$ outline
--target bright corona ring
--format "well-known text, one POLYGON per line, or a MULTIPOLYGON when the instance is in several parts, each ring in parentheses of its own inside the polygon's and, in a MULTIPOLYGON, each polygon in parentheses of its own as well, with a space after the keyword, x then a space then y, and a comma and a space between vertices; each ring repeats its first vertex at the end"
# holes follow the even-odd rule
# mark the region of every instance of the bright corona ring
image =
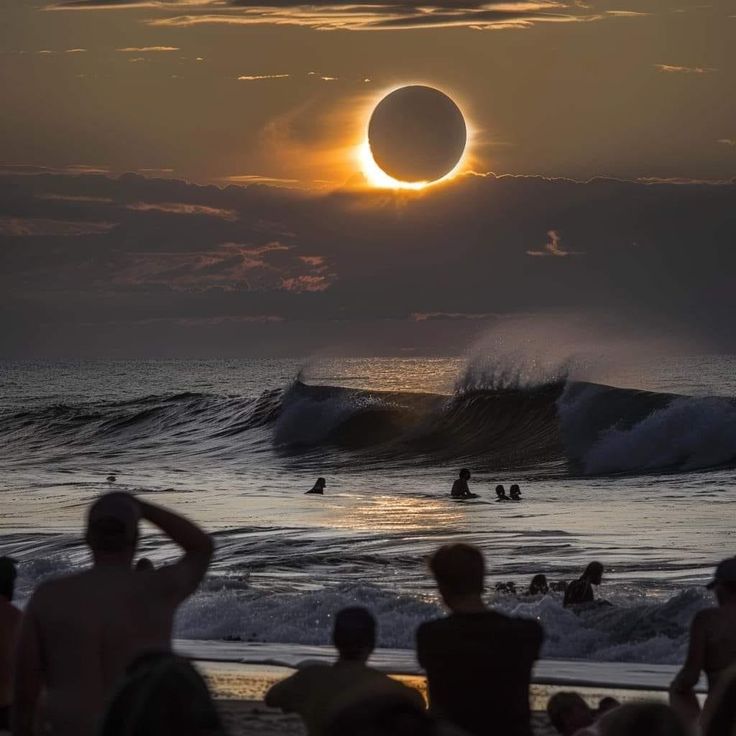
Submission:
POLYGON ((465 119, 457 104, 444 92, 425 85, 411 85, 394 90, 381 99, 372 112, 369 123, 364 165, 369 179, 377 185, 418 189, 446 178, 457 169, 462 160, 468 137, 465 119))

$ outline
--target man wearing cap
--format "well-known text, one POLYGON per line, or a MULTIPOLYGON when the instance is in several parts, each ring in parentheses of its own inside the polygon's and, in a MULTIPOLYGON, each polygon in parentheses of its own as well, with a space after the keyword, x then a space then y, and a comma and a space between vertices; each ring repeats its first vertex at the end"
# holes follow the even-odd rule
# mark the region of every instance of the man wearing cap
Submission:
POLYGON ((162 508, 143 502, 123 492, 103 495, 89 509, 85 540, 92 554, 93 566, 84 571, 42 583, 31 597, 22 622, 16 665, 16 684, 11 723, 14 736, 30 736, 34 733, 41 691, 45 690, 44 717, 53 736, 92 736, 112 691, 130 663, 145 652, 170 650, 173 619, 178 606, 196 590, 208 567, 213 551, 211 538, 188 520, 162 508), (135 571, 132 566, 138 539, 138 526, 141 519, 150 522, 185 551, 175 563, 144 571, 135 571))
POLYGON ((724 560, 717 566, 714 577, 707 587, 714 591, 718 606, 702 610, 695 617, 691 626, 689 647, 686 661, 670 687, 670 701, 672 706, 687 720, 696 720, 700 714, 700 706, 694 691, 702 670, 707 676, 709 693, 713 692, 724 672, 736 662, 736 557, 724 560))
POLYGON ((15 560, 8 557, 0 557, 0 731, 9 729, 9 717, 12 694, 13 669, 16 641, 21 619, 21 612, 12 604, 16 575, 15 560))

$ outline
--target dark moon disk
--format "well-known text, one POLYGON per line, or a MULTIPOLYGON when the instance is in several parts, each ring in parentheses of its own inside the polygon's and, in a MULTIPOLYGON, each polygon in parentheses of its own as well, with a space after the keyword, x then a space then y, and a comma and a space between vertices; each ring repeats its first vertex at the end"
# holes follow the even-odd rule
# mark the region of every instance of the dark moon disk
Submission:
POLYGON ((395 179, 405 182, 435 181, 449 173, 462 158, 467 139, 466 124, 461 111, 452 99, 439 90, 424 85, 412 85, 395 90, 382 99, 375 108, 370 119, 368 130, 368 140, 371 152, 376 163, 384 172, 395 179))

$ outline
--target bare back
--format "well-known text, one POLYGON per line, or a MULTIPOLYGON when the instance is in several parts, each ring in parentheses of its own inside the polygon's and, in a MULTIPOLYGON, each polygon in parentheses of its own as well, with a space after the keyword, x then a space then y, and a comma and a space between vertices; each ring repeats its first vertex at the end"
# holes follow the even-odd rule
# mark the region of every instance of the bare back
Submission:
POLYGON ((0 708, 9 706, 12 696, 12 677, 17 637, 21 619, 21 612, 3 597, 0 595, 0 708))
POLYGON ((124 567, 100 567, 44 584, 35 593, 27 609, 26 633, 35 639, 43 680, 47 689, 46 715, 55 736, 91 736, 107 700, 129 663, 144 652, 170 650, 172 624, 177 605, 192 591, 181 584, 181 575, 176 575, 180 564, 138 573, 124 567))
POLYGON ((714 688, 721 674, 736 663, 736 606, 723 606, 721 607, 708 609, 700 613, 700 623, 704 636, 704 657, 703 668, 707 676, 710 690, 714 688))

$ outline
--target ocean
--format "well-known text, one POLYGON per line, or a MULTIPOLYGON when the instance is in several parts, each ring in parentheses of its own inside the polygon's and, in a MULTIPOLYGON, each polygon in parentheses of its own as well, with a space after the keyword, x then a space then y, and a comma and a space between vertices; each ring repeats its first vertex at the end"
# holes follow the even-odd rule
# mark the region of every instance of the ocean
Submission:
MULTIPOLYGON (((217 554, 205 584, 178 614, 176 636, 185 639, 327 644, 334 612, 349 603, 369 606, 379 619, 381 647, 411 648, 417 623, 442 611, 426 567, 426 557, 441 543, 460 540, 481 546, 487 556, 490 602, 502 611, 539 618, 546 630, 545 658, 666 663, 682 661, 690 618, 711 599, 704 587, 717 560, 734 553, 734 466, 736 455, 736 357, 706 355, 633 360, 623 368, 568 364, 553 367, 485 359, 407 358, 48 363, 0 363, 0 552, 20 560, 19 597, 22 604, 39 581, 89 563, 80 535, 86 505, 102 491, 127 490, 188 515, 216 536, 217 554), (594 558, 604 563, 607 572, 597 595, 614 605, 577 614, 562 608, 560 594, 525 596, 532 575, 542 572, 553 582, 573 579, 594 558), (459 502, 448 498, 451 485, 461 467, 470 468, 477 501, 459 502), (522 502, 495 503, 496 483, 521 485, 522 502), (327 479, 325 496, 304 495, 319 475, 327 479)), ((174 557, 176 548, 147 529, 139 552, 158 564, 174 557)))

